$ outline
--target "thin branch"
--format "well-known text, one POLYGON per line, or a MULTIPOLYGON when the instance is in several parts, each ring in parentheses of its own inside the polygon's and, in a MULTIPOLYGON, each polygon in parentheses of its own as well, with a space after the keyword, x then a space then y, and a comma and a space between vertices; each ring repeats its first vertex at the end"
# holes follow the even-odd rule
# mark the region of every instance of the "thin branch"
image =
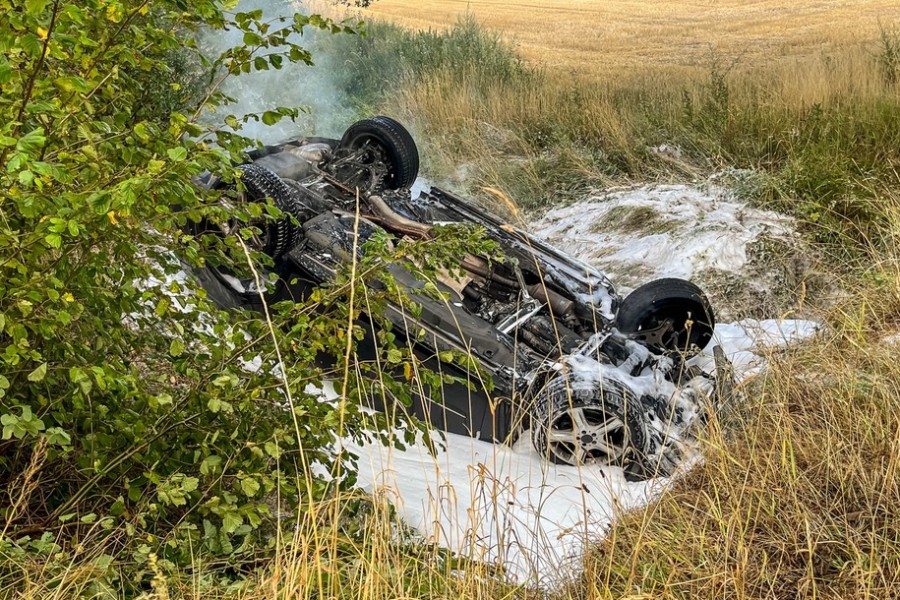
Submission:
MULTIPOLYGON (((11 133, 11 137, 15 137, 21 129, 22 123, 27 107, 33 93, 34 86, 38 73, 42 70, 45 58, 48 52, 50 42, 57 22, 60 6, 60 0, 55 0, 51 19, 39 59, 28 79, 22 98, 22 102, 16 119, 16 123, 11 133)), ((9 151, 9 147, 5 147, 0 154, 0 165, 4 165, 6 157, 9 151)))
POLYGON ((34 69, 30 75, 22 100, 22 104, 16 119, 17 123, 15 131, 20 127, 29 101, 33 92, 34 85, 38 74, 42 69, 57 20, 59 12, 60 0, 55 0, 50 23, 43 45, 41 54, 34 69))

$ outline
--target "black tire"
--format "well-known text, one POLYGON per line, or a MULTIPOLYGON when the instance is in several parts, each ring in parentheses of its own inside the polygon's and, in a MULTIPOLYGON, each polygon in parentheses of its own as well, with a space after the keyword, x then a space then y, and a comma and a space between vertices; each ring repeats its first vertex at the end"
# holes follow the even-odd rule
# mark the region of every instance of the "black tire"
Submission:
POLYGON ((649 282, 636 289, 624 299, 619 309, 616 325, 621 332, 651 348, 664 351, 685 351, 694 346, 701 349, 705 348, 712 338, 715 325, 715 318, 708 299, 699 287, 686 280, 674 278, 665 278, 649 282))
POLYGON ((338 148, 357 149, 367 142, 377 145, 384 153, 389 163, 389 171, 384 182, 385 188, 390 189, 406 188, 412 185, 418 175, 419 165, 419 154, 415 143, 409 132, 397 120, 384 116, 375 116, 355 123, 348 128, 342 138, 338 148))
POLYGON ((301 230, 291 222, 290 216, 300 217, 301 208, 296 197, 296 192, 289 187, 279 176, 269 169, 258 165, 250 164, 238 167, 243 171, 241 180, 245 187, 247 200, 253 202, 265 202, 267 198, 271 198, 275 206, 285 214, 284 218, 267 222, 263 228, 263 236, 260 247, 256 248, 274 259, 279 258, 293 247, 301 230))
MULTIPOLYGON (((262 236, 253 245, 253 249, 265 253, 276 261, 292 248, 299 238, 301 230, 291 222, 291 215, 299 217, 302 211, 295 191, 271 170, 258 165, 249 164, 239 166, 247 200, 251 202, 265 202, 268 197, 286 216, 275 221, 269 220, 260 225, 262 236)), ((194 275, 212 300, 223 309, 245 308, 250 309, 262 309, 262 301, 253 281, 238 279, 227 265, 208 264, 205 268, 194 270, 194 275)), ((213 233, 223 235, 222 229, 207 222, 202 222, 194 227, 194 234, 213 233)), ((284 287, 280 278, 273 289, 267 289, 264 295, 267 301, 274 301, 284 287)))
POLYGON ((613 379, 604 378, 600 381, 580 381, 572 377, 556 376, 533 396, 531 410, 531 437, 533 446, 538 453, 553 463, 573 465, 589 463, 624 467, 629 474, 644 473, 643 459, 647 440, 642 407, 636 395, 623 384, 613 379), (601 427, 610 426, 601 439, 593 426, 601 427), (581 428, 576 412, 580 414, 589 427, 581 428), (615 452, 604 451, 601 447, 616 448, 615 452))

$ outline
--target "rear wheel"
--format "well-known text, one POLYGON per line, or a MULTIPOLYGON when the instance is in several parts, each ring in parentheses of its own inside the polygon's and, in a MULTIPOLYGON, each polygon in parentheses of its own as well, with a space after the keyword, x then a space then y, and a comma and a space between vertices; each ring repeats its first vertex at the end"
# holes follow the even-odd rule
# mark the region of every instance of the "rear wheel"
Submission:
MULTIPOLYGON (((381 184, 387 189, 396 189, 408 187, 413 184, 418 174, 419 164, 419 154, 413 138, 401 124, 392 118, 384 116, 377 116, 356 122, 347 129, 338 147, 353 154, 355 158, 352 162, 355 166, 367 167, 367 172, 374 172, 381 180, 381 184), (386 167, 385 172, 378 171, 381 165, 386 167)), ((358 183, 352 180, 346 181, 347 185, 358 183)), ((348 178, 352 174, 348 169, 348 178)))
POLYGON ((650 282, 636 289, 623 300, 618 313, 617 327, 621 332, 653 349, 664 351, 685 351, 694 346, 703 349, 711 340, 715 325, 715 318, 709 302, 702 290, 691 282, 675 278, 665 278, 650 282))

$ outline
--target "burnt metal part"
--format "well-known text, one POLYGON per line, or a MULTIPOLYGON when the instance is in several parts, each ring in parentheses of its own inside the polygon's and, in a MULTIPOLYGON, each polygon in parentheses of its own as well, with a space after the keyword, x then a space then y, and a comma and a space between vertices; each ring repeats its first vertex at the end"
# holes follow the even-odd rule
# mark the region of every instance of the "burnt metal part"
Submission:
POLYGON ((421 238, 429 238, 433 227, 402 216, 392 210, 381 197, 373 194, 368 197, 367 201, 372 207, 374 211, 386 225, 399 232, 415 236, 421 238))
MULTIPOLYGON (((269 198, 301 224, 283 220, 273 224, 256 243, 275 259, 270 299, 299 298, 316 285, 327 285, 356 252, 361 257, 371 235, 430 239, 435 224, 458 223, 477 225, 502 249, 502 259, 468 255, 460 257, 461 276, 446 274, 433 283, 444 297, 428 293, 411 266, 396 262, 387 268, 420 309, 414 312, 389 304, 379 318, 361 318, 370 334, 356 349, 363 360, 373 355, 378 323, 385 319, 395 334, 406 337, 426 365, 468 380, 471 385, 449 386, 435 399, 416 396, 412 411, 440 428, 497 442, 510 441, 529 426, 534 447, 552 461, 569 464, 588 462, 624 467, 631 478, 669 472, 675 465, 667 440, 649 425, 666 415, 684 420, 684 413, 672 403, 673 389, 686 390, 686 379, 701 379, 672 348, 707 344, 714 320, 703 292, 688 282, 668 278, 645 286, 622 301, 606 275, 450 192, 432 186, 413 196, 409 190, 418 170, 418 153, 409 133, 395 120, 376 116, 351 125, 341 140, 303 138, 249 152, 251 163, 242 167, 251 201, 269 198), (446 350, 462 351, 478 359, 479 371, 439 362, 436 357, 446 350), (490 375, 494 387, 483 384, 482 372, 490 375), (662 382, 648 389, 646 380, 662 382)), ((197 275, 214 300, 227 307, 259 308, 259 294, 253 289, 241 289, 224 267, 214 271, 204 270, 197 275)), ((194 182, 209 189, 221 186, 214 176, 200 176, 194 182)), ((397 410, 397 406, 381 405, 380 410, 397 410)))

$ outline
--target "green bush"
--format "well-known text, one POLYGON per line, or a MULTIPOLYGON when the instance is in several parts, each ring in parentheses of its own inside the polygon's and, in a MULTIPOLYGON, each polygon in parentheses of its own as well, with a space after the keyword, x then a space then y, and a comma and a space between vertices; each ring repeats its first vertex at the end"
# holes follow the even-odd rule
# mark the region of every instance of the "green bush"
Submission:
MULTIPOLYGON (((364 426, 377 432, 388 428, 386 416, 363 416, 354 401, 376 393, 409 403, 409 382, 388 372, 367 378, 385 363, 403 372, 412 355, 386 330, 378 338, 383 363, 358 364, 352 351, 365 330, 359 323, 361 301, 348 301, 349 283, 364 277, 384 280, 378 291, 364 287, 369 308, 402 295, 384 273, 385 259, 424 253, 416 244, 373 247, 369 257, 305 303, 272 308, 270 323, 253 315, 219 312, 183 275, 182 261, 199 268, 208 257, 259 267, 268 259, 247 251, 239 239, 199 238, 186 234, 188 223, 229 218, 244 220, 280 217, 274 206, 243 205, 227 216, 218 201, 190 183, 204 169, 234 177, 233 161, 251 140, 196 124, 203 110, 225 110, 226 100, 215 87, 225 77, 309 59, 309 54, 287 38, 307 27, 353 32, 314 15, 265 21, 261 12, 229 14, 214 0, 185 3, 181 0, 52 2, 0 0, 0 301, 0 422, 0 581, 16 580, 34 560, 51 581, 85 544, 115 548, 127 574, 114 583, 98 574, 97 583, 137 590, 158 572, 190 564, 200 555, 212 555, 233 566, 270 553, 277 541, 278 515, 296 515, 353 484, 352 458, 331 451, 336 435, 356 436, 364 426), (244 42, 205 66, 192 41, 198 27, 241 29, 244 42), (344 400, 327 403, 314 390, 325 378, 323 354, 337 374, 362 373, 344 380, 344 400), (190 73, 204 74, 213 86, 198 86, 190 73)), ((448 255, 417 261, 427 272, 451 261, 452 249, 473 242, 474 232, 446 232, 448 255)), ((275 108, 255 117, 269 124, 297 114, 297 108, 275 108)), ((440 385, 442 378, 418 371, 425 386, 440 385)), ((239 129, 240 119, 225 115, 224 122, 239 129)))

